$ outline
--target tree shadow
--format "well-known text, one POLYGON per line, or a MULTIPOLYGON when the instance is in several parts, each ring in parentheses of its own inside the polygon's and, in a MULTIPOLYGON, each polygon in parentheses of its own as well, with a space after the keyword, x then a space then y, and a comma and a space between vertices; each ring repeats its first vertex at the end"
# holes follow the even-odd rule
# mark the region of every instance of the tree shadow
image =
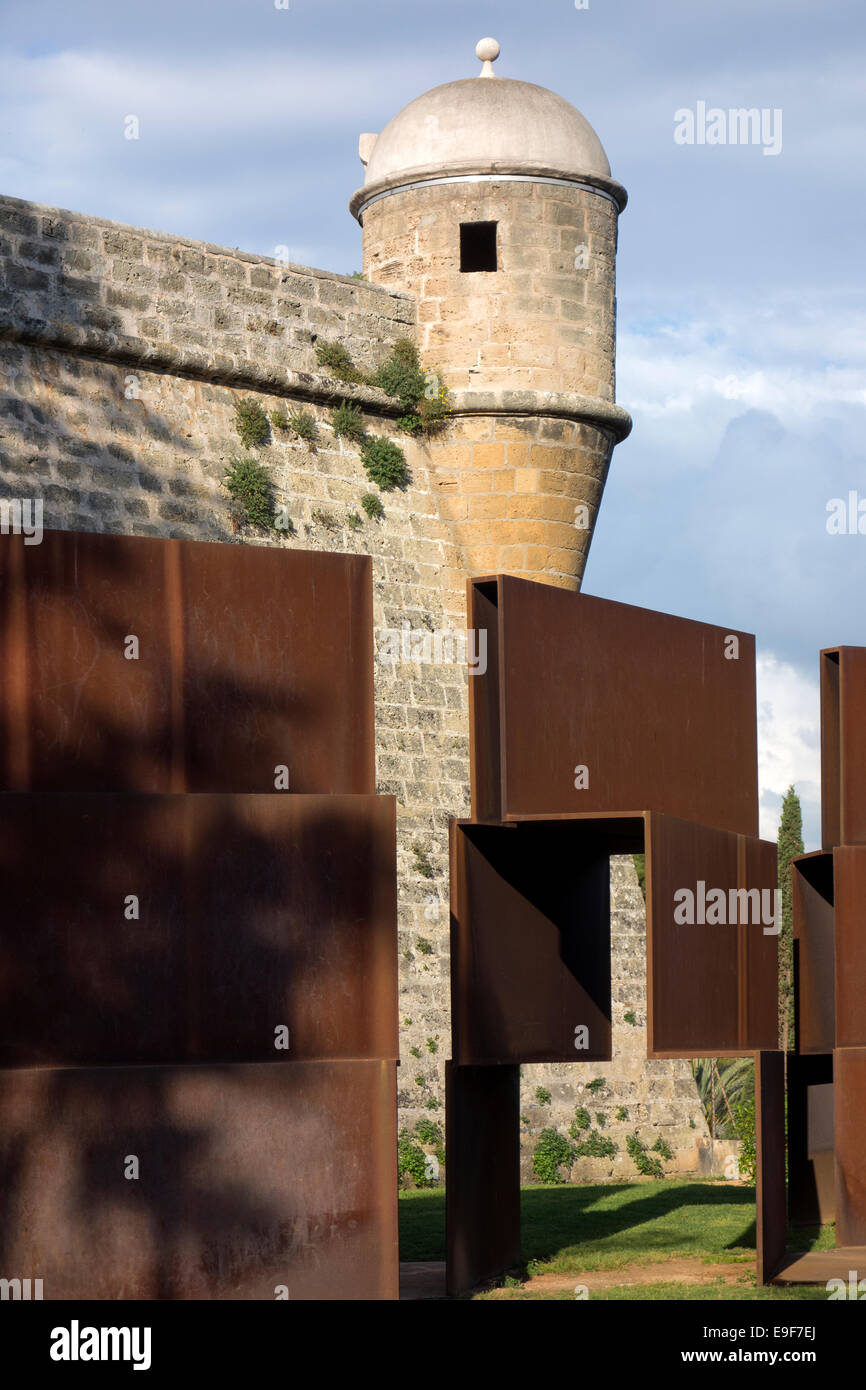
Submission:
POLYGON ((387 1296, 391 1274, 395 1164, 394 1074, 397 1055, 394 802, 373 796, 369 563, 364 558, 60 533, 31 548, 18 536, 0 537, 0 637, 5 655, 0 861, 4 884, 0 952, 0 1274, 44 1279, 46 1298, 271 1298, 280 1284, 295 1298, 387 1296), (291 771, 288 795, 275 792, 274 771, 283 764, 291 771), (140 638, 138 661, 123 656, 130 633, 140 638))

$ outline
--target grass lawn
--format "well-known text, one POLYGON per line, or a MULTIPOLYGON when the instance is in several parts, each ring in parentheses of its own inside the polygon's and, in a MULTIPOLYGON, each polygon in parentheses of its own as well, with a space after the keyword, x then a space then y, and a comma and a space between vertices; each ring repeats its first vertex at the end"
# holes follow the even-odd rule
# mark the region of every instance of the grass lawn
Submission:
MULTIPOLYGON (((755 1188, 702 1181, 662 1181, 625 1184, 523 1187, 521 1197, 523 1277, 536 1281, 535 1291, 515 1279, 489 1297, 574 1299, 574 1290, 553 1287, 572 1274, 635 1269, 684 1259, 716 1267, 731 1266, 728 1277, 735 1282, 667 1283, 661 1275, 657 1282, 636 1285, 608 1280, 605 1287, 592 1291, 592 1299, 706 1299, 763 1300, 827 1298, 823 1287, 756 1289, 754 1277, 755 1223, 755 1188)), ((399 1204, 401 1260, 445 1260, 445 1194, 443 1189, 401 1191, 399 1204)), ((792 1249, 830 1248, 835 1240, 832 1226, 818 1231, 798 1231, 792 1249)))

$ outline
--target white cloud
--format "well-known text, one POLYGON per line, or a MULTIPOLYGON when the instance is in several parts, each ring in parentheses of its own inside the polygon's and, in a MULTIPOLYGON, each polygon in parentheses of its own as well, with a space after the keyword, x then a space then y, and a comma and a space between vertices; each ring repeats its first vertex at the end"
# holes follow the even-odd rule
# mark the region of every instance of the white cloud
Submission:
POLYGON ((820 763, 819 696, 817 669, 814 678, 806 677, 794 666, 765 651, 758 654, 757 666, 760 829, 762 838, 776 840, 782 801, 788 787, 793 784, 799 796, 803 812, 806 849, 820 848, 820 763))

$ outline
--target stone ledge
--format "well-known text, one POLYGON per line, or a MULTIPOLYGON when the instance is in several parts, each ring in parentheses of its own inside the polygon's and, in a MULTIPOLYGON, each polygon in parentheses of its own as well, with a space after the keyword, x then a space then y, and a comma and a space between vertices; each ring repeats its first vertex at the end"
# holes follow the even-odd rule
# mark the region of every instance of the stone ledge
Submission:
POLYGON ((330 405, 348 399, 379 415, 398 417, 406 412, 400 402, 374 387, 342 382, 337 379, 258 363, 242 358, 218 361, 207 351, 190 346, 176 347, 167 343, 148 343, 139 338, 72 324, 58 324, 35 318, 18 319, 0 310, 0 341, 12 342, 138 368, 146 371, 165 372, 214 384, 243 388, 330 405))
POLYGON ((632 429, 632 421, 629 413, 617 404, 577 393, 501 389, 483 391, 463 390, 451 392, 452 416, 541 416, 559 418, 596 425, 609 431, 617 443, 626 438, 632 429))

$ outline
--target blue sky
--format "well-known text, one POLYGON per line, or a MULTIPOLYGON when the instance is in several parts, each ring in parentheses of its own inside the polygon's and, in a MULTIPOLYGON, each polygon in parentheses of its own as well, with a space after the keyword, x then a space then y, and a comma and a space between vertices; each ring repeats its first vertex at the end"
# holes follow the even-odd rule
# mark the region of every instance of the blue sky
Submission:
POLYGON ((270 0, 153 0, 144 5, 117 5, 105 0, 4 0, 0 79, 0 192, 268 254, 285 244, 293 260, 349 273, 360 266, 360 233, 346 206, 361 177, 356 136, 380 129, 408 101, 431 86, 477 72, 475 41, 491 33, 503 44, 497 72, 552 87, 580 108, 595 127, 630 201, 620 227, 618 397, 635 418, 633 437, 617 448, 585 579, 586 591, 757 632, 763 833, 774 834, 780 795, 792 779, 802 795, 809 846, 818 844, 817 652, 822 645, 866 644, 863 585, 866 536, 827 534, 827 502, 855 490, 866 499, 866 320, 864 138, 866 123, 866 8, 856 0, 592 0, 579 11, 572 0, 439 0, 432 6, 397 0, 292 0, 281 10, 270 0), (682 146, 673 142, 674 112, 699 103, 781 109, 783 140, 778 157, 753 146, 682 146), (123 121, 131 113, 140 119, 140 140, 124 140, 123 121))

